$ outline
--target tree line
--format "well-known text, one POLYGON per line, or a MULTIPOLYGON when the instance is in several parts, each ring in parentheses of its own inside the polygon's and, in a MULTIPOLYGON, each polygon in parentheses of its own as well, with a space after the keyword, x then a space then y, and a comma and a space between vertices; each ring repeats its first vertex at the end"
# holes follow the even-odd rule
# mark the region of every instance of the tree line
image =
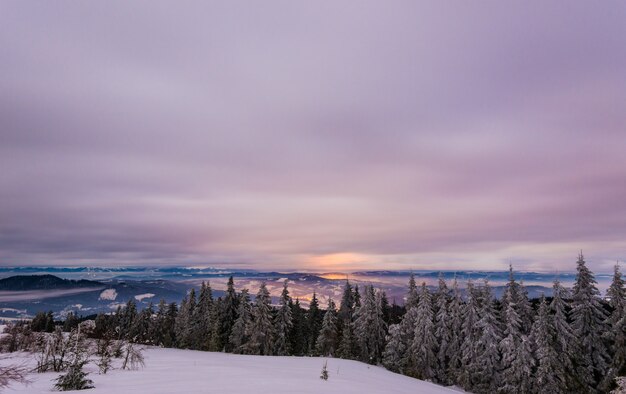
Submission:
POLYGON ((479 393, 603 393, 612 389, 618 376, 626 375, 626 301, 623 278, 617 264, 606 300, 601 298, 594 275, 588 268, 581 253, 577 262, 577 274, 571 292, 555 279, 552 297, 530 301, 524 284, 516 281, 512 267, 502 300, 496 300, 487 280, 475 283, 470 280, 462 292, 456 279, 449 285, 441 276, 436 291, 430 291, 424 282, 419 287, 412 274, 404 306, 390 304, 384 292, 368 285, 361 291, 346 280, 339 306, 330 297, 324 311, 315 293, 307 310, 293 300, 285 283, 277 306, 273 306, 267 286, 263 282, 253 300, 246 288, 237 293, 232 276, 223 297, 214 298, 210 284, 203 283, 198 294, 193 288, 180 304, 160 302, 156 308, 151 305, 139 312, 133 299, 113 314, 101 314, 96 317, 93 336, 158 346, 259 355, 298 355, 338 357, 382 365, 395 372, 445 385, 457 385, 468 391, 479 393))

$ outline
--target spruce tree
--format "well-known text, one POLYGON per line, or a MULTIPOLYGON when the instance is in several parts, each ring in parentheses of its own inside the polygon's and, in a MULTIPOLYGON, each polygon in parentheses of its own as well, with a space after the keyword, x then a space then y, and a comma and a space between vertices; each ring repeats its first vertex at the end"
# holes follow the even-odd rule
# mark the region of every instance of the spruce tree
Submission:
POLYGON ((384 344, 386 332, 386 327, 383 316, 382 305, 382 299, 380 293, 376 296, 373 286, 370 285, 365 287, 362 304, 355 314, 355 321, 354 323, 356 344, 359 351, 359 357, 362 361, 374 364, 380 361, 384 348, 384 344))
POLYGON ((327 309, 323 317, 322 326, 318 337, 316 341, 316 353, 321 356, 334 356, 337 346, 337 314, 334 302, 329 297, 327 309))
POLYGON ((316 346, 316 342, 320 332, 322 324, 323 314, 319 307, 319 302, 317 298, 316 292, 314 292, 310 303, 309 308, 306 314, 306 323, 309 329, 307 333, 308 341, 307 339, 308 351, 310 353, 314 353, 316 346))
POLYGON ((521 325, 522 325, 520 317, 518 313, 518 306, 515 302, 519 299, 516 291, 517 287, 513 279, 507 287, 507 296, 503 298, 503 304, 502 302, 504 322, 504 338, 500 341, 499 346, 502 357, 501 363, 502 365, 502 385, 499 389, 500 392, 507 393, 515 393, 520 384, 519 378, 519 372, 515 363, 518 354, 518 350, 522 341, 521 325))
POLYGON ((235 353, 248 353, 247 345, 250 335, 249 329, 252 327, 251 321, 252 319, 250 299, 248 289, 243 288, 241 292, 237 314, 238 316, 234 323, 228 342, 231 344, 232 350, 235 353))
POLYGON ((451 384, 457 382, 461 367, 461 346, 463 342, 462 330, 463 320, 463 303, 457 281, 455 276, 453 283, 452 290, 452 296, 449 305, 449 320, 450 334, 449 343, 447 347, 448 372, 448 376, 451 384))
POLYGON ((290 354, 290 349, 291 345, 289 339, 292 326, 293 328, 292 316, 291 299, 289 295, 287 280, 285 280, 282 292, 279 301, 280 307, 277 312, 274 322, 275 333, 275 339, 273 348, 274 350, 274 354, 281 356, 290 354))
POLYGON ((404 367, 403 356, 406 352, 405 345, 402 336, 402 332, 400 324, 393 324, 389 327, 389 331, 386 340, 387 344, 383 353, 383 357, 382 364, 389 370, 398 373, 404 373, 404 367))
POLYGON ((603 339, 603 334, 606 330, 606 320, 607 316, 601 304, 600 293, 596 286, 596 281, 594 275, 587 267, 582 252, 577 262, 577 272, 572 295, 572 329, 580 347, 577 359, 577 373, 583 383, 590 392, 596 392, 601 380, 605 375, 607 368, 608 355, 603 339))
POLYGON ((271 355, 273 351, 273 334, 274 328, 272 322, 272 311, 270 295, 265 283, 263 281, 256 296, 254 306, 252 310, 252 320, 249 347, 252 354, 263 355, 271 355))
POLYGON ((560 283, 557 278, 553 284, 553 298, 550 304, 551 317, 555 332, 555 341, 554 346, 560 363, 565 371, 566 385, 569 392, 583 391, 574 367, 573 361, 576 357, 578 353, 577 341, 574 333, 569 321, 568 311, 570 308, 568 300, 569 296, 568 292, 560 283))
POLYGON ((416 324, 414 330, 413 340, 408 349, 408 363, 407 370, 409 374, 419 379, 428 380, 432 380, 435 376, 435 371, 437 363, 436 349, 437 345, 434 329, 433 317, 433 308, 430 294, 424 282, 421 287, 418 304, 416 308, 417 314, 416 324))
POLYGON ((436 299, 435 308, 436 312, 434 317, 435 321, 434 328, 437 341, 437 357, 436 380, 441 383, 445 384, 449 384, 448 373, 448 361, 449 347, 451 339, 453 327, 451 326, 450 303, 450 295, 445 281, 441 273, 438 282, 438 291, 436 295, 436 299))
POLYGON ((415 277, 413 273, 412 272, 409 279, 408 290, 408 291, 405 304, 407 311, 411 308, 415 306, 417 306, 418 300, 418 291, 415 279, 415 277))
POLYGON ((230 276, 227 283, 227 289, 222 301, 221 306, 214 312, 219 315, 219 319, 221 323, 220 332, 220 336, 221 338, 220 343, 228 353, 233 351, 233 347, 229 342, 229 338, 235 322, 237 318, 237 314, 239 299, 235 289, 233 276, 230 276))
POLYGON ((544 393, 563 394, 568 393, 566 372, 564 367, 560 360, 557 351, 556 331, 554 325, 552 316, 550 314, 549 307, 542 295, 537 316, 531 332, 531 336, 535 351, 535 356, 537 368, 534 377, 534 386, 532 391, 539 393, 546 392, 544 393))
POLYGON ((607 294, 612 312, 606 321, 609 330, 605 335, 606 339, 611 343, 609 369, 603 381, 602 386, 606 391, 614 385, 615 377, 626 375, 626 292, 619 264, 614 265, 614 273, 612 282, 607 292, 607 294))
POLYGON ((477 343, 481 333, 478 325, 479 317, 480 297, 471 280, 469 280, 467 285, 466 294, 467 300, 463 306, 462 311, 462 318, 461 333, 462 339, 460 351, 461 360, 461 365, 458 370, 457 383, 464 389, 469 391, 473 389, 475 379, 474 377, 477 373, 478 366, 477 361, 477 343))
POLYGON ((296 299, 294 303, 291 299, 289 305, 292 312, 292 320, 293 324, 290 333, 289 340, 291 348, 291 354, 300 356, 310 354, 309 345, 310 328, 307 324, 307 318, 305 309, 301 305, 299 299, 296 299))
POLYGON ((498 349, 498 345, 502 339, 502 335, 490 287, 486 279, 480 292, 482 305, 479 313, 480 319, 476 324, 480 332, 476 346, 476 358, 473 370, 475 372, 473 386, 476 391, 481 392, 494 392, 499 386, 499 377, 497 371, 500 371, 500 357, 498 349))

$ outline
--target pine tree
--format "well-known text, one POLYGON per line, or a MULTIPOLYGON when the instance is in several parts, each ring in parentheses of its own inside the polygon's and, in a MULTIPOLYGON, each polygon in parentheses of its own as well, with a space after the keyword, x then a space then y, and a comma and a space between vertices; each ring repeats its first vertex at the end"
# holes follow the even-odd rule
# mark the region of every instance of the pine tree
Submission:
POLYGON ((408 291, 405 304, 407 311, 411 308, 415 306, 417 306, 419 295, 418 297, 418 292, 416 283, 415 278, 413 273, 411 273, 409 280, 408 291))
POLYGON ((531 332, 531 337, 534 344, 537 367, 534 377, 534 387, 532 391, 539 393, 543 392, 547 393, 560 394, 568 393, 566 372, 563 365, 560 361, 556 346, 556 331, 549 311, 549 307, 542 295, 537 316, 531 332))
POLYGON ((338 324, 337 322, 339 337, 339 347, 336 354, 341 358, 350 359, 354 358, 355 350, 355 344, 353 336, 353 332, 354 328, 353 323, 354 305, 355 307, 354 295, 354 291, 348 280, 346 280, 343 293, 340 307, 338 313, 338 324))
POLYGON ((252 319, 250 299, 247 289, 243 288, 241 292, 237 314, 238 316, 234 323, 229 340, 229 342, 232 346, 234 353, 248 353, 248 349, 246 348, 250 335, 249 330, 251 327, 251 321, 252 319))
POLYGON ((394 324, 389 327, 389 332, 386 338, 387 343, 383 355, 382 364, 389 370, 398 373, 404 373, 404 367, 403 356, 406 352, 405 343, 404 345, 400 324, 394 324))
POLYGON ((292 317, 292 309, 290 306, 291 300, 288 289, 287 280, 285 280, 282 292, 279 300, 280 306, 277 312, 274 322, 275 331, 274 354, 281 356, 290 354, 290 345, 289 338, 291 330, 293 326, 292 317))
POLYGON ((611 348, 609 369, 602 383, 602 387, 608 391, 614 384, 615 378, 619 376, 626 375, 626 291, 624 285, 624 281, 621 274, 619 264, 614 265, 614 273, 612 282, 607 292, 612 313, 607 319, 606 324, 610 329, 605 335, 606 339, 614 345, 611 348))
POLYGON ((215 317, 214 310, 214 303, 212 291, 210 284, 203 281, 201 287, 200 295, 198 300, 198 304, 194 316, 194 347, 203 350, 209 350, 211 342, 212 325, 213 321, 211 320, 215 317))
POLYGON ((572 327, 580 347, 577 359, 578 366, 577 371, 579 377, 585 386, 592 392, 597 392, 597 388, 607 369, 608 354, 601 335, 606 331, 606 314, 601 304, 600 293, 596 286, 596 281, 594 275, 587 267, 582 252, 577 262, 577 272, 572 295, 572 327))
POLYGON ((438 282, 438 291, 436 297, 435 308, 436 312, 434 317, 435 321, 434 328, 437 341, 437 359, 436 380, 441 383, 445 384, 449 384, 448 373, 448 362, 449 346, 451 339, 452 331, 450 309, 450 295, 445 281, 441 273, 438 282))
POLYGON ((552 315, 552 321, 555 332, 555 341, 554 346, 558 357, 558 361, 565 371, 566 385, 569 392, 583 391, 574 367, 573 360, 578 355, 578 349, 576 337, 569 322, 567 310, 569 309, 569 303, 567 299, 569 296, 568 292, 557 279, 553 284, 553 298, 550 304, 550 308, 552 315))
POLYGON ((299 299, 295 299, 297 300, 294 302, 290 300, 289 306, 292 312, 292 320, 293 324, 290 332, 289 339, 291 354, 300 356, 310 354, 309 345, 310 328, 307 324, 307 315, 305 310, 301 305, 299 299))
POLYGON ((515 363, 522 340, 521 325, 522 325, 520 317, 518 313, 518 306, 515 302, 519 299, 516 291, 517 287, 513 278, 507 287, 507 296, 503 298, 504 333, 504 338, 500 341, 499 346, 502 356, 502 381, 503 385, 498 390, 503 393, 516 393, 520 385, 519 372, 515 363))
POLYGON ((192 288, 187 296, 182 300, 176 323, 176 335, 178 342, 178 348, 187 349, 193 348, 194 344, 193 334, 195 330, 195 326, 194 317, 196 306, 195 290, 192 288))
POLYGON ((335 304, 331 298, 329 298, 327 309, 323 317, 322 326, 318 337, 316 341, 316 353, 322 356, 334 356, 337 346, 337 320, 335 304))
POLYGON ((224 347, 227 352, 233 352, 233 345, 229 343, 229 338, 234 324, 237 317, 238 304, 239 300, 234 285, 234 281, 232 276, 230 276, 227 285, 227 289, 220 307, 214 312, 218 315, 221 322, 220 333, 220 339, 219 344, 224 347))
POLYGON ((262 282, 255 299, 255 303, 252 312, 252 322, 249 346, 252 354, 263 355, 272 355, 273 345, 273 334, 274 328, 272 322, 272 311, 270 294, 266 286, 265 282, 262 282))
POLYGON ((434 329, 432 300, 429 292, 424 282, 421 287, 418 304, 416 308, 417 314, 416 324, 414 330, 413 340, 408 349, 408 364, 407 369, 410 374, 418 379, 431 380, 435 377, 435 369, 437 364, 436 349, 437 344, 434 329))
POLYGON ((374 364, 380 361, 385 344, 386 326, 383 318, 382 303, 382 297, 380 293, 376 296, 373 286, 365 286, 365 292, 362 305, 355 314, 355 320, 354 324, 355 330, 356 345, 359 350, 359 356, 362 361, 374 364))
POLYGON ((480 329, 478 328, 479 314, 479 295, 470 279, 467 285, 466 296, 467 294, 467 300, 462 309, 462 318, 461 333, 462 339, 460 351, 461 359, 461 365, 457 377, 457 382, 460 386, 469 391, 473 389, 475 379, 474 376, 477 372, 478 367, 477 362, 477 344, 480 334, 480 329))
POLYGON ((451 383, 457 382, 460 374, 461 364, 461 346, 463 342, 463 338, 461 330, 463 323, 463 304, 456 277, 455 277, 453 282, 452 291, 452 296, 449 305, 450 334, 449 343, 447 347, 448 375, 451 383))
POLYGON ((497 373, 500 369, 500 358, 498 347, 502 337, 490 287, 486 279, 480 293, 482 306, 479 313, 480 318, 477 324, 480 334, 476 343, 476 363, 474 367, 475 374, 474 389, 479 392, 493 392, 498 388, 499 382, 499 378, 497 373))
POLYGON ((520 326, 521 333, 526 336, 529 335, 532 328, 534 317, 534 312, 531 304, 529 300, 527 290, 522 281, 521 280, 519 287, 519 291, 517 303, 518 307, 518 311, 521 325, 520 326))
POLYGON ((313 353, 316 348, 316 342, 320 332, 322 326, 323 314, 319 307, 319 302, 317 298, 316 292, 314 292, 309 307, 308 311, 306 314, 306 323, 309 328, 308 333, 308 352, 313 353))

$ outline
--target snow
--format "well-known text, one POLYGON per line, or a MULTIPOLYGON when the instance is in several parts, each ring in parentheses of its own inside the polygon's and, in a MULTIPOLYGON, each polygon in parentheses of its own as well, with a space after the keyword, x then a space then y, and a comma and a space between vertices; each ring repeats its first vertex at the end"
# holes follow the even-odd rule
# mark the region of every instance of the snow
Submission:
MULTIPOLYGON (((113 370, 105 375, 99 375, 92 363, 88 366, 89 376, 94 382, 95 388, 80 393, 143 393, 147 394, 221 392, 236 393, 273 393, 278 394, 305 393, 343 393, 372 393, 451 394, 459 391, 390 372, 381 367, 369 365, 355 361, 330 358, 302 357, 275 357, 251 356, 173 349, 149 348, 144 351, 146 367, 136 371, 113 370), (325 381, 319 378, 324 361, 328 362, 329 379, 325 381)), ((5 393, 52 393, 53 381, 59 373, 32 374, 28 376, 33 382, 29 385, 13 385, 5 393)), ((14 356, 14 360, 0 360, 1 365, 22 361, 26 355, 22 353, 14 356)), ((35 361, 31 356, 27 361, 34 366, 35 361)))
POLYGON ((99 300, 109 300, 114 301, 117 297, 118 294, 117 293, 115 289, 107 289, 103 291, 102 292, 99 297, 99 300))
POLYGON ((135 295, 135 297, 134 297, 137 301, 141 301, 148 298, 152 298, 156 295, 152 293, 144 293, 146 294, 135 295))

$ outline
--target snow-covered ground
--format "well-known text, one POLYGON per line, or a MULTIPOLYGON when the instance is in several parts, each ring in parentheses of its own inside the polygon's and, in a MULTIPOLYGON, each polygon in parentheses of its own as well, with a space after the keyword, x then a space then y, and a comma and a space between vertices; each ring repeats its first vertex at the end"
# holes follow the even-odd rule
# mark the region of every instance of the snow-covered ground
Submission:
MULTIPOLYGON (((135 371, 114 370, 100 376, 93 365, 89 365, 90 376, 96 387, 79 393, 144 393, 148 394, 165 393, 265 393, 284 394, 307 393, 360 393, 393 393, 430 394, 459 393, 457 391, 390 372, 383 368, 349 360, 302 357, 272 357, 250 356, 172 349, 149 348, 145 350, 145 368, 135 371), (326 382, 319 378, 325 359, 328 363, 329 378, 326 382)), ((15 385, 4 391, 8 393, 50 393, 58 373, 33 374, 28 377, 33 381, 29 386, 15 385)), ((23 360, 26 354, 14 355, 13 362, 23 360)), ((0 360, 0 364, 8 364, 12 360, 0 360)), ((35 365, 31 357, 27 357, 29 363, 35 365)))

